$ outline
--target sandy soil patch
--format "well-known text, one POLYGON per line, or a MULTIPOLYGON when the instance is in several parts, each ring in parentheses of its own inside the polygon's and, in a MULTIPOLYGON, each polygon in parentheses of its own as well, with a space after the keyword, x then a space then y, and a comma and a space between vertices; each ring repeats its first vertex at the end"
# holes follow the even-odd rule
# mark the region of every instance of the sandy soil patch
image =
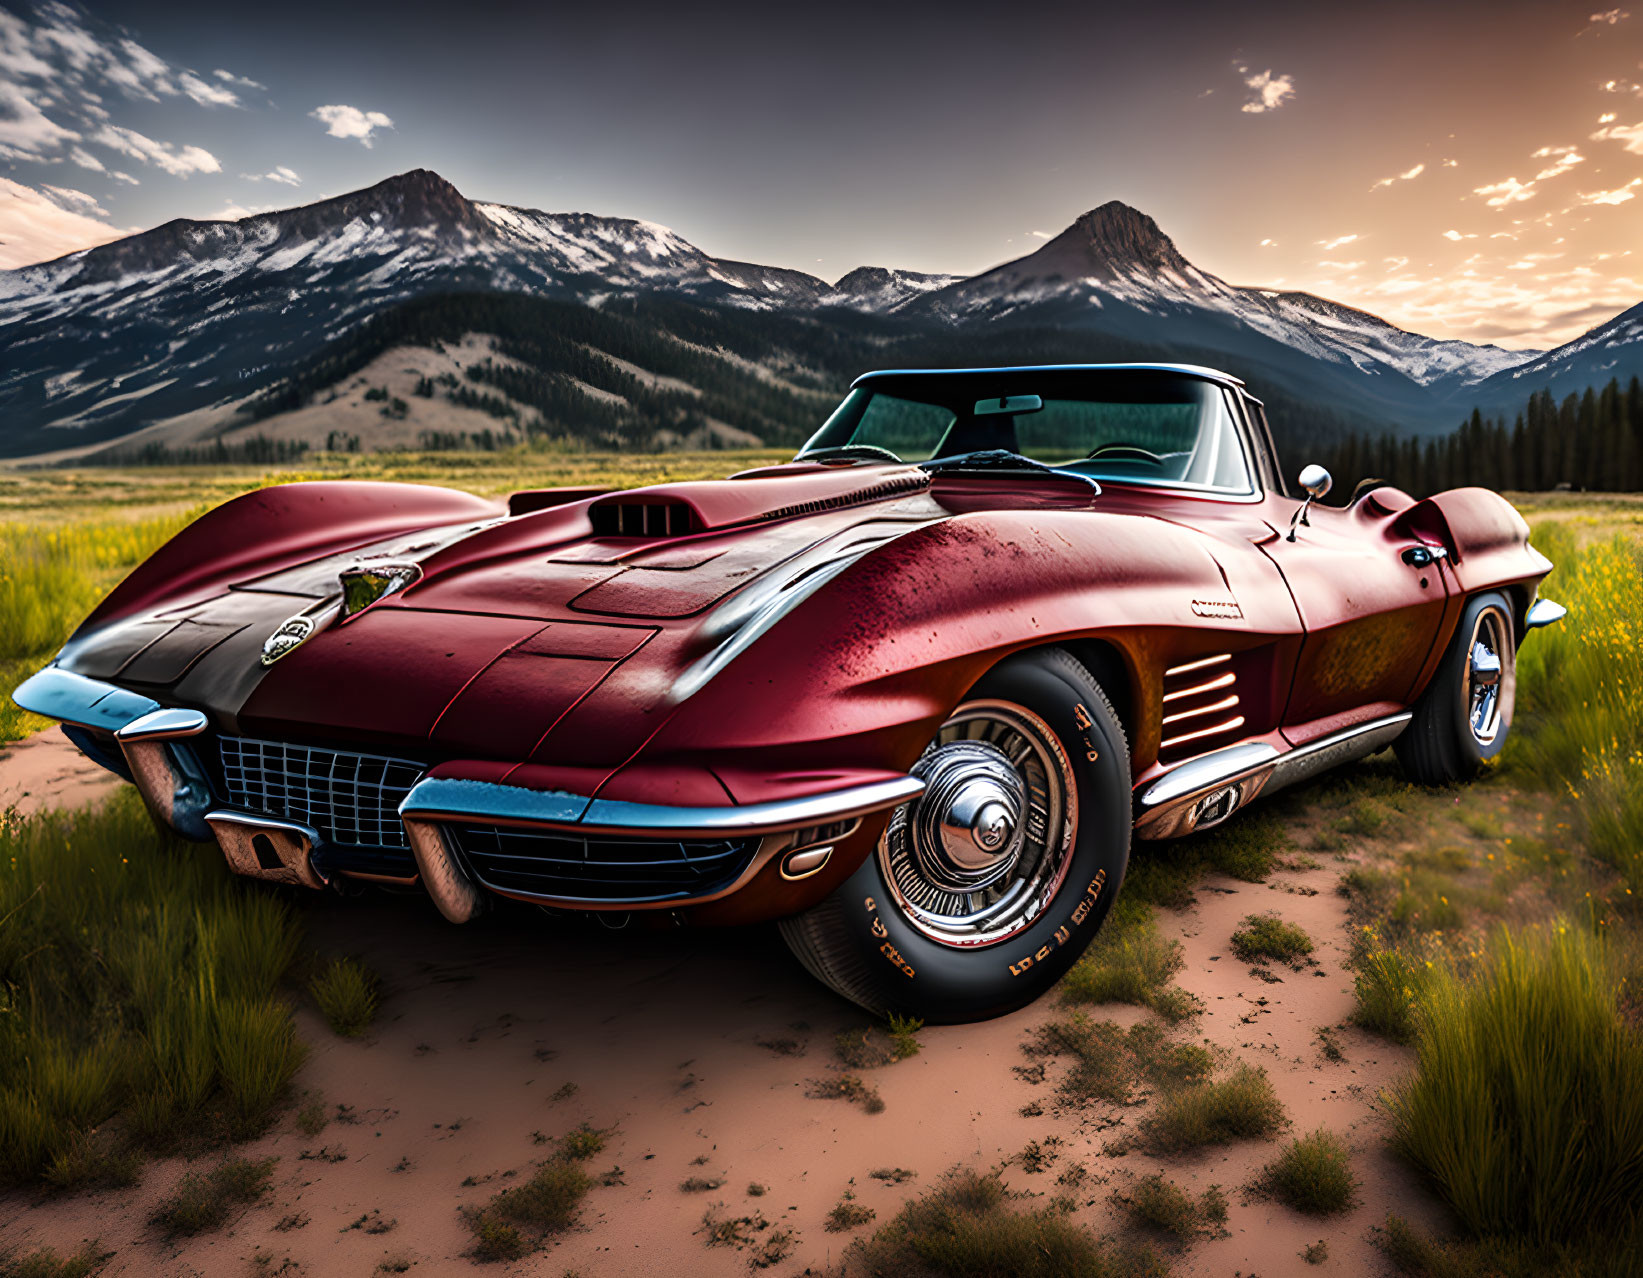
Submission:
MULTIPOLYGON (((560 1136, 582 1122, 609 1131, 608 1145, 586 1168, 618 1182, 593 1188, 576 1227, 502 1273, 730 1275, 749 1272, 745 1255, 704 1245, 702 1215, 714 1205, 797 1231, 795 1250, 772 1273, 817 1272, 836 1262, 854 1235, 826 1232, 823 1221, 847 1188, 882 1222, 951 1166, 1000 1167, 1013 1188, 1052 1196, 1067 1165, 1087 1167, 1077 1217, 1103 1232, 1120 1227, 1108 1194, 1157 1169, 1196 1192, 1218 1183, 1232 1201, 1228 1235, 1173 1258, 1178 1274, 1385 1273, 1368 1233, 1391 1209, 1430 1225, 1437 1214, 1385 1152, 1376 1094, 1412 1063, 1410 1053, 1348 1028, 1337 1032, 1345 1060, 1326 1061, 1315 1031, 1344 1021, 1352 1001, 1345 902, 1333 891, 1343 865, 1331 862, 1255 885, 1211 875, 1189 910, 1160 912, 1160 928, 1181 940, 1187 964, 1178 981, 1206 1005, 1181 1033, 1268 1070, 1298 1135, 1324 1124, 1352 1144, 1360 1202, 1347 1216, 1315 1222, 1244 1191, 1280 1143, 1256 1141, 1175 1157, 1106 1152, 1146 1111, 1098 1105, 1064 1113, 1053 1102, 1061 1061, 1037 1084, 1018 1076, 1024 1037, 1064 1010, 1054 998, 988 1024, 923 1029, 918 1056, 864 1073, 885 1102, 883 1112, 806 1096, 814 1081, 839 1075, 833 1035, 868 1021, 804 976, 770 931, 621 930, 518 907, 463 928, 448 926, 418 893, 314 897, 302 904, 311 949, 358 956, 384 979, 382 1013, 364 1040, 340 1040, 306 1007, 298 1017, 311 1051, 297 1086, 322 1096, 334 1120, 315 1137, 298 1131, 293 1114, 240 1154, 278 1158, 272 1195, 221 1233, 164 1244, 146 1220, 188 1166, 176 1158, 151 1164, 138 1188, 51 1199, 12 1193, 0 1208, 0 1248, 49 1244, 64 1252, 91 1237, 116 1253, 109 1274, 243 1273, 259 1253, 273 1257, 263 1272, 367 1274, 388 1258, 415 1261, 414 1274, 463 1272, 471 1239, 458 1212, 527 1177, 560 1136), (1228 939, 1245 915, 1268 910, 1304 927, 1317 942, 1316 965, 1262 979, 1233 954, 1228 939), (1048 1168, 1029 1173, 1018 1155, 1033 1140, 1054 1150, 1048 1168), (871 1178, 875 1168, 908 1168, 918 1175, 900 1185, 871 1178), (1298 1252, 1326 1237, 1329 1261, 1309 1267, 1298 1252), (721 1184, 696 1193, 680 1189, 691 1176, 721 1184), (362 1218, 393 1225, 379 1234, 353 1225, 362 1218)), ((0 753, 2 791, 75 802, 102 792, 49 733, 0 753)), ((1126 1025, 1150 1013, 1122 1006, 1091 1009, 1126 1025)))
POLYGON ((51 808, 70 809, 103 799, 123 782, 119 778, 87 759, 55 728, 18 742, 0 744, 0 813, 12 809, 25 816, 51 808))

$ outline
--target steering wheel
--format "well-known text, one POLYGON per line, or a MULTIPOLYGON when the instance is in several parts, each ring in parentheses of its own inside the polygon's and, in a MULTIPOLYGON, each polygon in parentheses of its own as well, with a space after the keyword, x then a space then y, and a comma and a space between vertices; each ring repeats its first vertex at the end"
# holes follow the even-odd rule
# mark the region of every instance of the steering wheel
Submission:
POLYGON ((1121 442, 1102 444, 1087 454, 1086 459, 1091 460, 1102 458, 1118 460, 1138 460, 1161 466, 1164 462, 1160 456, 1140 446, 1121 442))

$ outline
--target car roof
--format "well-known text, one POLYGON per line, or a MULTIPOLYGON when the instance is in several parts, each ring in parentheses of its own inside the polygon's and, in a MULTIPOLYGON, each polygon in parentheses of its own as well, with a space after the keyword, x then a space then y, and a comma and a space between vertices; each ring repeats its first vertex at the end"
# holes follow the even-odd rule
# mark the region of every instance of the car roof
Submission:
POLYGON ((1168 363, 1111 363, 1107 364, 1052 364, 948 369, 932 368, 890 369, 872 371, 859 376, 852 384, 852 389, 880 379, 897 379, 911 377, 972 377, 993 375, 1106 373, 1121 372, 1162 373, 1195 378, 1241 390, 1245 386, 1242 380, 1223 371, 1199 365, 1168 363))

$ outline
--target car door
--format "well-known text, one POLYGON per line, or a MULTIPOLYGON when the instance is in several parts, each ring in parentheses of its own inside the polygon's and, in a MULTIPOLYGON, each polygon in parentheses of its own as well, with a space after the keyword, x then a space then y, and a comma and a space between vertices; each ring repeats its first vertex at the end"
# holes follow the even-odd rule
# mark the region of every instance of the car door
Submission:
MULTIPOLYGON (((1441 630, 1450 583, 1442 561, 1413 536, 1393 529, 1394 512, 1370 497, 1343 508, 1313 506, 1291 541, 1279 525, 1259 545, 1283 573, 1301 617, 1304 633, 1284 716, 1286 734, 1297 743, 1405 707, 1441 630)), ((1273 500, 1279 514, 1300 505, 1290 499, 1273 500)))

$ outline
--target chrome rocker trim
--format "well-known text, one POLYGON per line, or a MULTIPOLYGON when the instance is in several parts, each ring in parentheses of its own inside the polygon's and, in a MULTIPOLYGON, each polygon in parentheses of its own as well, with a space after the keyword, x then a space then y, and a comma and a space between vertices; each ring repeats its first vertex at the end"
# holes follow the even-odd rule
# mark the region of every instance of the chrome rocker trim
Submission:
POLYGON ((1568 608, 1549 599, 1539 598, 1527 611, 1524 621, 1526 631, 1544 627, 1560 622, 1567 614, 1568 608))
POLYGON ((1181 765, 1152 783, 1137 798, 1136 837, 1154 840, 1179 837, 1216 825, 1263 793, 1272 792, 1388 746, 1403 732, 1413 715, 1406 711, 1352 726, 1284 752, 1267 743, 1246 743, 1215 751, 1181 765))

